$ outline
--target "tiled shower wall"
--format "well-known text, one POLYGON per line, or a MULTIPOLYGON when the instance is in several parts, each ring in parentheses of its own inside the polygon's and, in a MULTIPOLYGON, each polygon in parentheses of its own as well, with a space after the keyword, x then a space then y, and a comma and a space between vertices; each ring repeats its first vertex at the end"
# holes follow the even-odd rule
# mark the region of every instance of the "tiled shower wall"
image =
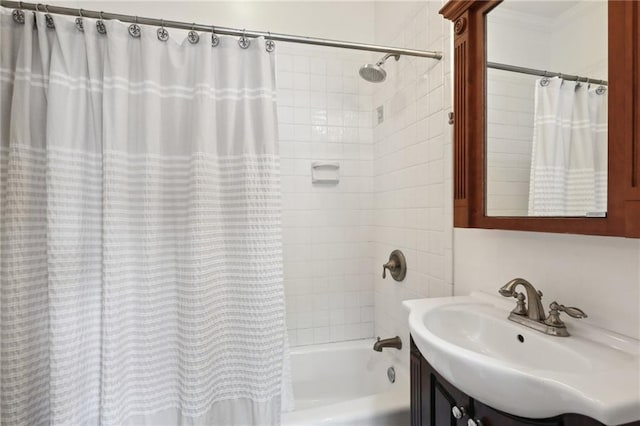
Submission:
POLYGON ((375 333, 383 337, 400 335, 405 343, 398 357, 406 363, 409 337, 407 314, 401 304, 401 300, 452 295, 452 205, 451 128, 447 122, 447 112, 451 110, 450 66, 449 60, 450 26, 438 13, 443 3, 439 1, 429 1, 417 5, 417 9, 398 30, 393 38, 376 40, 380 43, 418 49, 442 51, 445 58, 441 61, 429 59, 402 57, 399 62, 387 61, 389 74, 386 82, 375 87, 373 107, 383 106, 384 121, 374 127, 374 253, 375 333), (393 249, 402 249, 407 259, 407 276, 403 282, 381 278, 381 267, 393 249))
MULTIPOLYGON (((362 64, 377 60, 380 56, 347 51, 280 44, 277 66, 279 117, 282 163, 285 291, 287 300, 289 338, 292 346, 399 334, 408 343, 407 315, 400 304, 404 299, 452 295, 451 127, 447 123, 446 113, 451 110, 450 66, 449 58, 450 26, 437 12, 442 5, 440 0, 416 3, 413 8, 393 31, 386 27, 377 43, 419 49, 444 51, 443 61, 404 57, 387 61, 388 80, 380 84, 368 83, 359 78, 357 71, 362 64), (339 185, 312 185, 310 162, 319 160, 339 161, 341 178, 339 185), (402 249, 408 261, 408 277, 401 283, 381 278, 381 267, 393 249, 402 249), (382 105, 384 120, 378 124, 375 108, 382 105)), ((406 361, 406 345, 398 356, 406 361)))
POLYGON ((278 109, 282 173, 284 269, 288 332, 291 346, 373 337, 373 288, 370 231, 373 218, 373 138, 371 104, 373 87, 358 77, 358 67, 371 60, 369 54, 337 49, 279 43, 277 62, 278 109), (311 163, 315 161, 339 162, 340 183, 336 184, 311 184, 311 163))
POLYGON ((487 215, 492 216, 527 216, 528 206, 532 143, 533 139, 535 81, 537 77, 498 70, 489 69, 487 73, 488 80, 487 89, 487 202, 487 215))

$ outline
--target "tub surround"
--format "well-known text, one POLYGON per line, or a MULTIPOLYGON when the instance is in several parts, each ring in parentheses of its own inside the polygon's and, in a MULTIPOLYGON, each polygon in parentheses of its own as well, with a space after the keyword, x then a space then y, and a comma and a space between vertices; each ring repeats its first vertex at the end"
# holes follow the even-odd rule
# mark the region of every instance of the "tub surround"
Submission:
POLYGON ((451 109, 450 82, 450 37, 449 26, 437 13, 443 2, 439 0, 422 2, 375 2, 376 23, 375 27, 376 43, 442 51, 445 55, 442 61, 425 60, 401 57, 399 61, 389 60, 384 64, 388 75, 386 81, 373 86, 373 109, 382 106, 384 118, 382 123, 374 122, 373 180, 374 200, 372 238, 373 275, 375 302, 375 335, 386 337, 399 335, 404 343, 402 351, 392 351, 398 361, 407 364, 409 357, 409 332, 401 302, 407 299, 451 295, 452 291, 451 151, 451 128, 447 123, 446 113, 451 109), (379 267, 388 260, 390 251, 400 248, 406 257, 407 273, 402 283, 383 278, 379 267))

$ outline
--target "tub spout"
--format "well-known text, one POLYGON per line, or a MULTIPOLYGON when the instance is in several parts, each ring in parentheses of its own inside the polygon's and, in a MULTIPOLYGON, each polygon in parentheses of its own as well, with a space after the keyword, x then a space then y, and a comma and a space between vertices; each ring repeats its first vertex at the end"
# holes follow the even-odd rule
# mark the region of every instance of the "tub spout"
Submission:
POLYGON ((399 336, 396 336, 392 338, 383 339, 381 340, 379 336, 373 346, 373 350, 380 352, 382 352, 382 349, 386 347, 393 348, 400 350, 402 347, 402 342, 399 336))

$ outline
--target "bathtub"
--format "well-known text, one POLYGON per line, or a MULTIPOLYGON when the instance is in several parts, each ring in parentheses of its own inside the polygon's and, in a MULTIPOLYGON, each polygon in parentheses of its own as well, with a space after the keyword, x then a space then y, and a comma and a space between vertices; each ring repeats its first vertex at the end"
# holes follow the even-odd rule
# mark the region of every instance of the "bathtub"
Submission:
POLYGON ((291 426, 331 425, 400 426, 410 424, 410 402, 409 379, 406 369, 393 361, 390 352, 396 349, 384 349, 382 353, 372 351, 373 339, 298 347, 291 349, 291 359, 295 405, 295 411, 284 413, 282 419, 282 425, 291 426), (387 376, 387 368, 394 366, 396 377, 395 383, 391 383, 387 376))

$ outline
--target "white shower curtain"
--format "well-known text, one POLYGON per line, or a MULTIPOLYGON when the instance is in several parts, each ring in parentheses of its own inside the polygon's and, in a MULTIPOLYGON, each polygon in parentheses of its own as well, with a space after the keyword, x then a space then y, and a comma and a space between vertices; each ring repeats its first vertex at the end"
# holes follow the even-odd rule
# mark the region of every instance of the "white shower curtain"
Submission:
POLYGON ((0 424, 5 425, 127 425, 238 425, 279 423, 287 352, 282 267, 281 210, 273 54, 265 51, 264 40, 253 40, 247 50, 239 47, 237 38, 223 37, 214 48, 207 33, 196 43, 158 40, 155 27, 143 27, 141 38, 132 37, 124 23, 105 20, 106 34, 99 33, 93 19, 83 19, 83 32, 76 27, 75 18, 53 15, 51 29, 43 13, 25 12, 25 23, 15 23, 9 9, 0 8, 1 151, 0 258, 0 424))
POLYGON ((535 93, 535 113, 529 195, 529 215, 542 216, 581 216, 606 213, 607 207, 607 91, 606 86, 592 85, 563 80, 557 78, 537 79, 535 93))

